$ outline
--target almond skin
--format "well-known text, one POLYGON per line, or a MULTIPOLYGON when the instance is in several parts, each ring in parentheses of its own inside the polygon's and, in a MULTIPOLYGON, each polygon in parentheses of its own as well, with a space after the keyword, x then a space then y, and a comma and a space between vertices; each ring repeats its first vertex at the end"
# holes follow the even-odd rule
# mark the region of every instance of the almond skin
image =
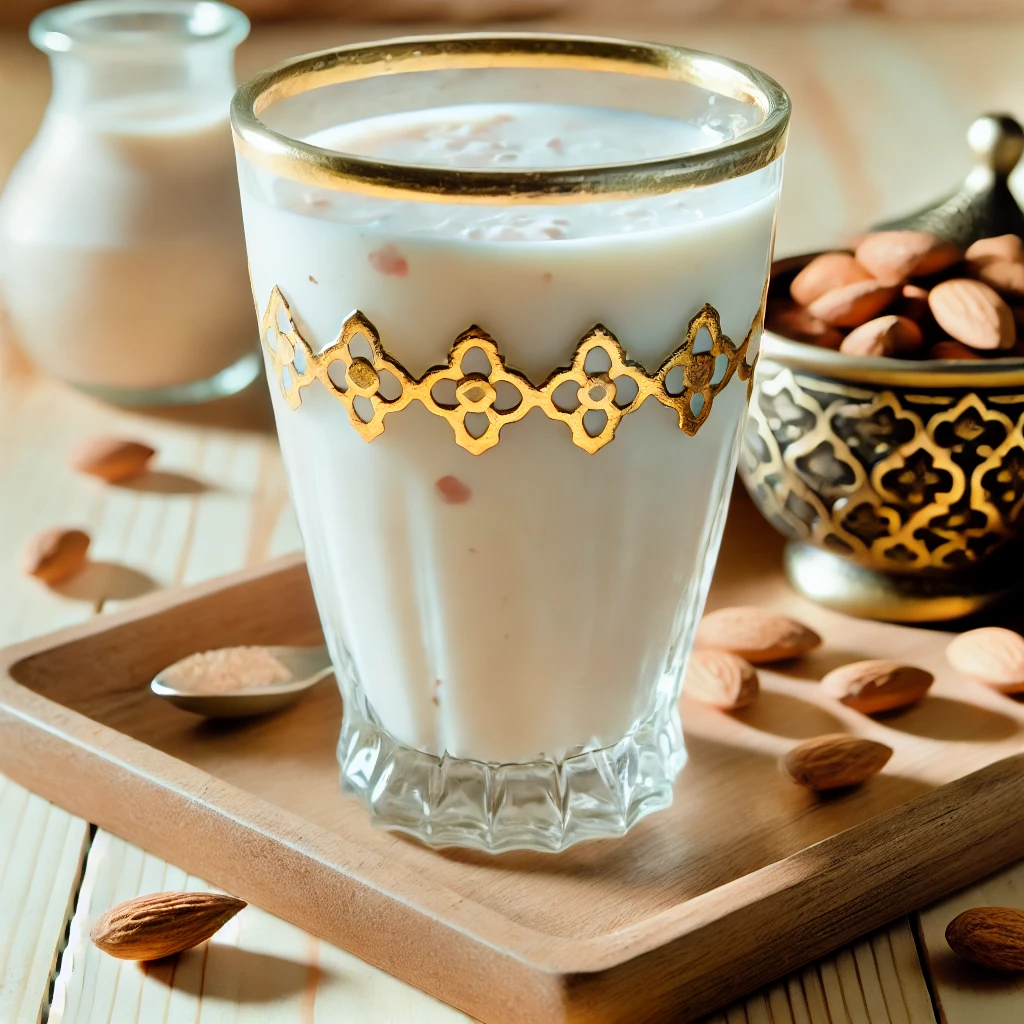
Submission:
POLYGON ((887 315, 869 321, 851 331, 842 342, 839 350, 845 354, 857 356, 876 356, 897 357, 910 355, 918 350, 923 344, 923 337, 920 327, 912 320, 898 315, 887 315))
POLYGON ((154 960, 180 953, 207 940, 246 905, 244 901, 222 894, 198 892, 162 892, 137 897, 117 905, 102 915, 91 930, 92 941, 101 950, 116 958, 126 960, 154 960))
POLYGON ((794 301, 805 307, 831 289, 859 281, 870 280, 872 275, 858 263, 852 254, 845 252, 830 252, 821 254, 809 262, 794 278, 790 287, 790 294, 794 301))
POLYGON ((141 442, 110 437, 97 437, 86 440, 72 453, 71 467, 80 472, 98 477, 110 483, 120 482, 142 475, 155 452, 153 448, 141 442))
POLYGON ((973 360, 978 360, 983 358, 978 351, 951 339, 944 339, 933 344, 928 354, 928 358, 934 359, 973 360))
POLYGON ((822 638, 801 623, 782 614, 755 607, 735 606, 718 609, 704 616, 697 628, 694 645, 695 650, 715 649, 730 652, 755 665, 784 660, 800 656, 820 645, 822 638))
POLYGON ((897 308, 899 315, 918 321, 924 318, 930 319, 930 310, 928 304, 928 289, 915 284, 907 284, 902 287, 900 297, 898 301, 897 308))
POLYGON ((1001 295, 1012 300, 1018 300, 1024 297, 1024 262, 992 260, 978 266, 971 267, 974 277, 993 288, 1001 295))
POLYGON ((90 536, 82 530, 54 528, 40 532, 30 538, 22 550, 21 563, 22 571, 49 584, 56 584, 66 581, 79 572, 85 564, 90 543, 90 536))
POLYGON ((756 699, 759 693, 759 682, 757 672, 753 665, 737 655, 727 651, 711 649, 693 650, 687 671, 683 690, 688 697, 701 703, 723 710, 733 710, 748 705, 756 699))
POLYGON ((961 250, 954 244, 929 233, 919 231, 902 230, 898 231, 876 232, 866 235, 856 247, 855 260, 880 282, 887 285, 898 285, 911 278, 928 276, 945 270, 964 259, 961 250))
POLYGON ((1024 244, 1018 236, 1013 234, 1005 234, 975 241, 965 252, 965 257, 968 262, 977 264, 993 260, 1018 262, 1024 260, 1024 244))
POLYGON ((816 791, 825 791, 858 785, 880 771, 889 760, 893 752, 888 746, 874 741, 842 734, 830 734, 805 741, 792 749, 780 760, 780 769, 791 781, 816 791))
POLYGON ((883 659, 874 659, 847 664, 831 671, 820 681, 822 689, 843 704, 865 714, 877 714, 909 706, 924 698, 934 679, 932 674, 922 669, 883 659))
POLYGON ((899 288, 885 286, 874 280, 866 280, 838 287, 826 292, 807 307, 808 313, 813 317, 835 327, 856 327, 880 315, 899 295, 899 288))
POLYGON ((965 911, 952 920, 946 928, 945 937, 948 944, 953 951, 970 962, 995 970, 1019 972, 1024 971, 1024 911, 1015 908, 997 907, 977 907, 965 911))
POLYGON ((813 317, 803 307, 787 301, 774 300, 768 307, 766 321, 767 328, 788 338, 829 348, 838 349, 843 339, 842 332, 813 317))
POLYGON ((1024 637, 1008 629, 1000 627, 983 627, 965 632, 951 641, 946 650, 947 659, 952 666, 965 675, 1006 693, 1024 692, 1024 637))
POLYGON ((1012 348, 1016 340, 1016 329, 1012 310, 996 291, 983 282, 965 278, 956 278, 938 284, 929 292, 929 306, 939 326, 953 338, 970 347, 982 350, 1003 350, 1012 348))

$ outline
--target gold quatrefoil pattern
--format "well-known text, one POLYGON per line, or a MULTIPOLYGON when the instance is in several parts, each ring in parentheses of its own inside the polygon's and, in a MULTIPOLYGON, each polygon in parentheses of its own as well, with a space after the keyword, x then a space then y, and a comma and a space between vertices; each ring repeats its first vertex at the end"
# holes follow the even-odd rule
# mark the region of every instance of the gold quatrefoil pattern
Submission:
POLYGON ((432 368, 417 380, 382 346, 378 332, 363 314, 356 311, 345 320, 337 339, 320 353, 314 353, 299 331, 281 290, 275 286, 261 320, 261 336, 286 403, 293 411, 302 404, 302 390, 317 380, 346 407, 352 426, 369 442, 384 432, 386 418, 416 401, 451 425, 457 444, 476 456, 497 445, 502 428, 538 408, 549 418, 566 424, 576 445, 592 455, 613 439, 620 421, 651 397, 677 412, 679 428, 692 437, 710 415, 714 400, 736 372, 743 381, 751 382, 754 365, 746 362, 748 348, 763 326, 764 298, 741 345, 735 345, 722 331, 719 313, 707 304, 689 322, 683 342, 652 375, 627 355, 614 335, 598 324, 579 340, 569 367, 555 369, 539 387, 505 363, 494 340, 475 325, 457 337, 445 365, 432 368), (463 360, 474 350, 480 350, 488 366, 487 372, 463 372, 463 360), (599 348, 610 365, 600 372, 587 371, 588 357, 599 348), (710 348, 696 353, 697 336, 705 328, 711 340, 710 348), (368 346, 370 357, 353 354, 353 345, 361 337, 368 346), (676 390, 667 382, 675 369, 681 385, 676 390), (502 403, 498 392, 502 385, 504 393, 519 396, 502 403), (439 399, 438 386, 449 392, 439 399), (591 411, 602 415, 586 419, 591 411))

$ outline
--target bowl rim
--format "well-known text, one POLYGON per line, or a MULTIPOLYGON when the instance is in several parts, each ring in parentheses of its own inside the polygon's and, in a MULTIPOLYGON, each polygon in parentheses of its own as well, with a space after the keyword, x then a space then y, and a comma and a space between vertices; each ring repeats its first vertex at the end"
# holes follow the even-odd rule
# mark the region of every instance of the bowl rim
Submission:
POLYGON ((1024 385, 1024 357, 1005 357, 975 361, 942 359, 914 360, 885 357, 851 356, 790 339, 765 328, 761 343, 761 357, 799 371, 846 381, 912 387, 1009 387, 1024 385))

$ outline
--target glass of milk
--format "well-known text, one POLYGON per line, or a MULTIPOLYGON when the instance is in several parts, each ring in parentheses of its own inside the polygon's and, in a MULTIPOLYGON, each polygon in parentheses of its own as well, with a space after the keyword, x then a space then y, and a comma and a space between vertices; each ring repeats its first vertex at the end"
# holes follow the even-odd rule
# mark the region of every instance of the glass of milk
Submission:
POLYGON ((11 175, 0 203, 0 286, 17 342, 41 368, 106 400, 125 405, 167 405, 205 400, 240 390, 260 372, 228 115, 234 85, 234 49, 248 33, 248 20, 234 8, 207 0, 89 0, 45 11, 31 24, 31 41, 50 56, 54 87, 40 129, 11 175))
POLYGON ((686 757, 677 706, 684 670, 719 545, 762 318, 790 104, 779 86, 750 67, 674 47, 589 38, 515 34, 418 38, 349 47, 295 59, 251 79, 236 93, 232 113, 251 275, 278 429, 316 598, 345 703, 339 755, 342 787, 364 801, 376 826, 405 831, 432 845, 558 851, 579 840, 621 835, 645 814, 668 805, 686 757))

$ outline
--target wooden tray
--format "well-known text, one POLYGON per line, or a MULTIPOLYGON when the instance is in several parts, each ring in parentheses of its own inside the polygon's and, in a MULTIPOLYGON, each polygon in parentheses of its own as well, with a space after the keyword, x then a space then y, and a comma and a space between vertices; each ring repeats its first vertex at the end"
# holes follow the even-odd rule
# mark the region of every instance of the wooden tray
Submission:
POLYGON ((780 542, 743 498, 736 498, 711 604, 746 602, 783 605, 818 628, 829 641, 819 653, 785 674, 762 672, 763 693, 756 706, 731 716, 687 703, 683 709, 691 760, 678 782, 674 807, 645 820, 624 839, 582 844, 559 856, 430 851, 403 837, 371 830, 360 806, 339 794, 334 752, 342 706, 332 680, 319 684, 303 702, 273 718, 230 725, 205 723, 152 697, 146 684, 158 668, 192 651, 225 644, 319 642, 320 633, 304 565, 298 557, 193 588, 139 602, 132 610, 0 651, 0 770, 53 801, 491 1023, 687 1021, 1024 854, 1024 705, 954 675, 943 662, 944 633, 851 620, 799 601, 784 585, 779 574, 780 542), (775 758, 798 739, 839 730, 882 739, 896 749, 887 770, 859 791, 828 799, 815 798, 778 775, 775 758), (865 656, 898 656, 936 671, 934 694, 909 712, 877 723, 829 702, 813 684, 828 667, 865 656))

